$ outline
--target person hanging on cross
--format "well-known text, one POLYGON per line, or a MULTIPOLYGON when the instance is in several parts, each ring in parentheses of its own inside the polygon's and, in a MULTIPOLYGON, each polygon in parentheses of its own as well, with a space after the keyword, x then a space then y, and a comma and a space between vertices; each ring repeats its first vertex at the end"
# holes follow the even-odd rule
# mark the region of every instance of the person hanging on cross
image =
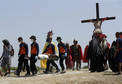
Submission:
POLYGON ((89 22, 92 22, 94 26, 95 27, 93 31, 93 35, 100 34, 102 34, 101 26, 103 21, 107 20, 107 16, 106 18, 104 18, 101 20, 97 19, 95 22, 94 19, 90 19, 89 22))
POLYGON ((96 19, 82 20, 81 23, 85 23, 90 22, 94 23, 95 30, 94 28, 93 32, 93 36, 97 34, 102 34, 101 26, 103 21, 108 20, 112 20, 116 18, 114 17, 112 17, 100 18, 99 11, 99 3, 96 3, 96 19))

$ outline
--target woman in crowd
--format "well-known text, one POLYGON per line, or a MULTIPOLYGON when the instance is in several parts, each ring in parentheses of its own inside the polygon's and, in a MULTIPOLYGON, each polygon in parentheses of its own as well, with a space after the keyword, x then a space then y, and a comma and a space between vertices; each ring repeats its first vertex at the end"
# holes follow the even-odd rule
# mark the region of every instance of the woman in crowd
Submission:
POLYGON ((73 65, 71 53, 71 49, 70 48, 69 43, 66 43, 67 52, 66 65, 66 69, 72 69, 73 65))

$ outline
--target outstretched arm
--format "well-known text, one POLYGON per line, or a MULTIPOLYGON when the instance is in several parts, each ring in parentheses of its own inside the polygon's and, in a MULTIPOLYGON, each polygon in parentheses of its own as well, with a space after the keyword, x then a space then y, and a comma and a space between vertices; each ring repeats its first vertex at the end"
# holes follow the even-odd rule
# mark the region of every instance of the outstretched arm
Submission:
POLYGON ((95 23, 94 22, 93 20, 95 19, 89 19, 89 22, 95 23))
POLYGON ((103 18, 101 22, 102 22, 108 19, 108 17, 104 18, 103 18))

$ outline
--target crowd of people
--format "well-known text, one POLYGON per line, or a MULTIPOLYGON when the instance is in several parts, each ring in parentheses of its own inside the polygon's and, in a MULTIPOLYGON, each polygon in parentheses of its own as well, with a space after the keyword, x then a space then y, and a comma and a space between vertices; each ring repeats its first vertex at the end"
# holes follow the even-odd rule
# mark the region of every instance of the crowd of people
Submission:
MULTIPOLYGON (((109 58, 110 43, 106 43, 108 44, 106 53, 102 54, 97 50, 100 50, 100 48, 98 48, 96 50, 97 54, 93 53, 88 53, 93 51, 91 49, 95 46, 99 46, 103 44, 93 46, 92 44, 98 40, 95 41, 95 38, 98 38, 100 41, 100 38, 105 38, 106 36, 102 34, 103 35, 97 35, 93 37, 94 41, 90 41, 88 45, 86 47, 83 55, 82 49, 80 45, 79 43, 78 45, 78 40, 74 39, 73 41, 73 45, 70 46, 69 43, 65 43, 63 42, 61 37, 57 37, 56 41, 57 41, 58 44, 57 47, 55 45, 52 41, 53 37, 53 32, 51 31, 50 30, 47 34, 46 43, 42 53, 49 56, 49 58, 55 56, 59 58, 55 60, 53 59, 47 59, 46 63, 46 67, 44 73, 47 74, 52 72, 52 67, 54 67, 56 68, 56 72, 54 73, 66 73, 66 70, 75 70, 75 69, 79 71, 81 68, 81 61, 82 59, 84 63, 88 63, 88 67, 91 72, 96 72, 94 71, 100 72, 108 69, 107 61, 109 58), (59 64, 61 68, 61 70, 60 71, 59 67, 55 61, 56 61, 59 60, 59 64), (58 46, 58 52, 60 53, 57 53, 57 48, 58 46), (64 62, 65 59, 65 64, 64 62), (66 68, 65 66, 66 64, 66 68)), ((18 67, 16 71, 14 73, 15 75, 20 76, 20 72, 22 71, 23 67, 26 68, 26 72, 25 76, 30 76, 30 75, 34 76, 38 74, 38 71, 36 67, 36 63, 39 57, 38 57, 40 53, 39 52, 39 45, 36 41, 36 36, 31 36, 30 39, 32 41, 31 48, 31 56, 28 56, 28 44, 24 42, 23 38, 21 37, 18 38, 18 42, 20 43, 19 47, 18 60, 18 67), (30 59, 30 63, 29 65, 29 61, 30 59)), ((9 41, 5 39, 5 40, 1 41, 3 42, 3 53, 0 59, 1 61, 1 66, 5 72, 4 75, 5 76, 10 75, 11 71, 11 57, 14 56, 14 50, 13 46, 9 43, 9 41)), ((118 74, 121 74, 122 60, 122 32, 117 32, 116 35, 117 39, 116 40, 116 47, 117 45, 116 54, 116 61, 118 64, 118 74)), ((2 77, 3 75, 3 73, 0 69, 0 73, 2 77)))

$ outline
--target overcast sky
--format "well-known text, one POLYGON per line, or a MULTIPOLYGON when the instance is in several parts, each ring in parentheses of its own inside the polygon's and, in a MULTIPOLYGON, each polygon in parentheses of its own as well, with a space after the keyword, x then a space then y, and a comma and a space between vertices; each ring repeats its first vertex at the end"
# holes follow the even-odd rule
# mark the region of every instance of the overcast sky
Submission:
MULTIPOLYGON (((17 55, 19 47, 19 44, 17 40, 18 37, 23 37, 25 42, 30 46, 31 42, 29 38, 31 35, 35 35, 40 46, 40 55, 41 53, 45 43, 47 32, 52 29, 54 33, 53 38, 53 42, 57 44, 56 40, 55 40, 57 36, 61 36, 64 42, 69 42, 71 46, 73 39, 78 39, 79 43, 82 46, 83 52, 85 47, 91 39, 94 27, 92 23, 81 23, 81 20, 90 19, 96 18, 96 5, 97 1, 99 3, 100 13, 100 17, 109 17, 115 16, 116 20, 107 21, 103 22, 102 27, 102 32, 108 36, 107 40, 108 40, 111 44, 114 39, 115 41, 115 32, 120 31, 122 31, 122 0, 0 0, 0 53, 2 56, 3 45, 2 40, 7 38, 14 47, 16 53, 15 54, 14 58, 12 58, 12 66, 17 66, 18 60, 18 55, 17 55)), ((39 61, 38 64, 39 66, 39 61)))

